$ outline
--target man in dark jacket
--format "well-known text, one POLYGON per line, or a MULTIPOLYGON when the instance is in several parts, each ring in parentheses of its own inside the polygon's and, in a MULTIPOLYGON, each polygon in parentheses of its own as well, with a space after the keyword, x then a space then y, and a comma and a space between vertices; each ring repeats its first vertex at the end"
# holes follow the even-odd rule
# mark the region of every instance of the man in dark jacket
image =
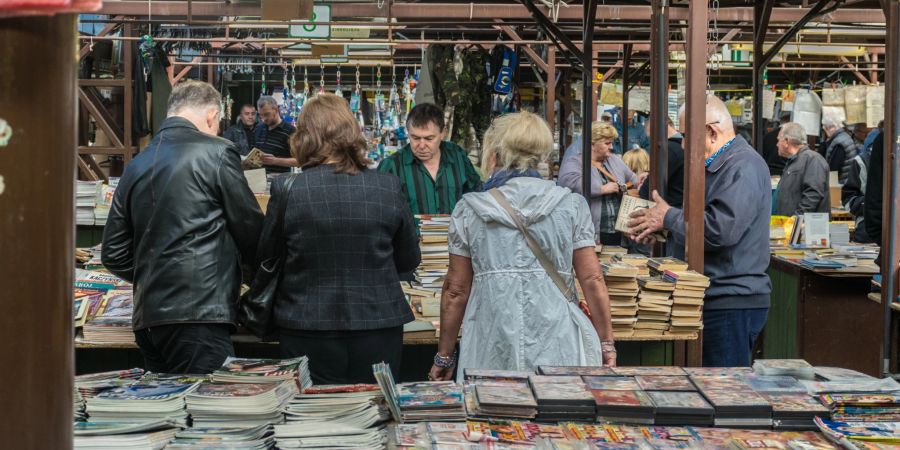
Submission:
POLYGON ((864 217, 869 161, 869 155, 865 154, 856 156, 847 179, 841 190, 842 206, 853 215, 855 223, 855 229, 853 237, 854 241, 860 243, 872 243, 871 239, 866 231, 864 217))
POLYGON ((787 216, 802 214, 809 212, 830 213, 829 170, 828 165, 821 155, 809 149, 807 143, 807 134, 800 124, 790 122, 782 126, 779 133, 777 145, 779 155, 787 160, 781 179, 775 192, 773 214, 787 216))
MULTIPOLYGON (((664 115, 667 125, 667 179, 665 197, 666 202, 671 206, 681 208, 683 201, 684 179, 684 151, 682 145, 683 137, 675 128, 673 123, 669 116, 664 115)), ((649 199, 649 182, 645 181, 641 186, 639 194, 641 198, 649 199)), ((651 172, 655 170, 655 165, 651 165, 651 172)), ((650 125, 650 121, 648 121, 648 128, 650 125)))
POLYGON ((857 154, 857 146, 852 137, 843 128, 842 122, 838 119, 828 115, 824 115, 822 119, 822 126, 827 138, 824 145, 825 151, 824 156, 829 165, 830 171, 839 171, 839 183, 844 184, 849 173, 852 162, 857 154))
MULTIPOLYGON (((703 151, 706 161, 704 224, 705 258, 704 274, 711 280, 706 295, 703 316, 703 367, 750 366, 752 348, 766 321, 770 304, 771 284, 766 271, 769 264, 769 228, 771 205, 771 183, 767 166, 757 151, 742 137, 736 136, 730 114, 722 101, 714 96, 708 96, 706 102, 706 119, 705 148, 692 151, 703 151)), ((632 213, 628 226, 635 239, 644 244, 652 242, 652 233, 667 229, 678 245, 684 246, 686 233, 685 214, 682 209, 670 207, 655 191, 652 196, 657 206, 632 213)))
POLYGON ((168 102, 168 116, 151 142, 127 167, 118 185, 104 233, 102 263, 114 274, 134 284, 133 326, 136 341, 145 359, 147 370, 166 373, 208 373, 221 366, 225 358, 235 353, 229 336, 235 325, 242 261, 253 261, 263 219, 262 213, 241 172, 238 149, 230 142, 217 136, 220 112, 220 95, 210 84, 188 80, 174 87, 168 102))
POLYGON ((779 153, 777 145, 779 140, 778 137, 780 130, 780 126, 787 123, 791 120, 790 114, 783 114, 778 125, 764 135, 763 142, 762 155, 768 166, 771 175, 776 176, 782 175, 786 161, 779 153))
POLYGON ((255 141, 254 136, 256 124, 256 108, 250 104, 246 104, 241 107, 240 112, 233 125, 224 132, 223 137, 233 142, 238 148, 241 155, 247 155, 251 149, 255 146, 255 141))
POLYGON ((867 174, 864 210, 864 223, 865 229, 872 242, 882 245, 882 239, 883 171, 884 134, 882 131, 873 141, 871 151, 869 157, 869 164, 867 174))

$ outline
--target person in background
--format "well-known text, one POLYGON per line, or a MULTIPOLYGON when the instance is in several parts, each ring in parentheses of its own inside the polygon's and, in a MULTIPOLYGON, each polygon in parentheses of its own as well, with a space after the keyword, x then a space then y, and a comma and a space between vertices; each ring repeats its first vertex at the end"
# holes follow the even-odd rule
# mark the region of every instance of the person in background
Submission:
MULTIPOLYGON (((882 246, 882 231, 883 181, 884 175, 883 171, 884 165, 883 157, 884 153, 884 134, 883 129, 873 141, 869 157, 864 202, 864 226, 867 234, 872 242, 882 246)), ((881 265, 881 253, 879 255, 877 264, 881 265)))
POLYGON ((258 110, 261 123, 256 128, 254 136, 254 146, 264 152, 263 161, 267 174, 288 172, 297 162, 291 155, 289 139, 295 128, 282 119, 276 99, 270 96, 261 96, 257 102, 258 110))
POLYGON ((521 111, 496 118, 484 137, 483 169, 492 175, 484 185, 489 191, 466 194, 454 210, 449 229, 450 263, 441 298, 441 337, 429 376, 430 380, 451 380, 455 370, 461 380, 466 368, 477 368, 532 371, 541 365, 615 366, 616 359, 607 289, 594 252, 594 233, 589 208, 584 198, 539 177, 535 166, 551 152, 553 140, 547 123, 534 114, 521 111), (545 269, 514 220, 495 195, 499 195, 520 217, 552 269, 545 269), (592 314, 591 319, 579 309, 574 287, 577 276, 592 314), (458 362, 453 352, 461 325, 462 334, 458 362), (560 278, 555 283, 548 270, 556 272, 560 278))
POLYGON ((240 154, 246 156, 255 145, 256 109, 252 104, 246 104, 241 107, 240 112, 233 125, 225 130, 223 137, 233 142, 238 147, 240 154))
MULTIPOLYGON (((666 190, 664 198, 669 205, 678 208, 682 207, 684 184, 684 150, 682 146, 683 136, 676 129, 671 119, 668 115, 664 115, 667 126, 667 164, 668 166, 666 190)), ((650 199, 649 187, 649 183, 645 182, 641 185, 639 196, 644 199, 650 199)), ((647 128, 649 129, 652 119, 647 121, 647 128)))
POLYGON ((209 373, 220 367, 226 358, 235 354, 229 334, 235 329, 242 262, 254 261, 263 215, 241 172, 239 152, 233 142, 217 137, 221 96, 210 84, 187 80, 174 87, 168 100, 167 117, 150 143, 127 167, 116 189, 103 238, 102 263, 110 272, 134 284, 134 303, 133 322, 135 340, 145 360, 145 370, 161 373, 209 373))
POLYGON ((621 140, 617 139, 614 143, 613 152, 621 156, 626 151, 636 148, 641 148, 646 149, 650 147, 649 137, 644 126, 640 121, 640 117, 637 112, 633 110, 629 110, 626 117, 620 119, 616 126, 616 131, 620 137, 622 134, 623 119, 628 126, 628 142, 626 143, 626 148, 622 148, 621 140))
POLYGON ((646 150, 640 148, 636 148, 626 152, 622 157, 623 161, 631 171, 639 175, 649 172, 649 155, 646 150))
MULTIPOLYGON (((646 174, 639 177, 627 167, 620 156, 612 153, 612 145, 619 135, 614 127, 607 123, 598 121, 591 125, 591 139, 592 145, 590 150, 591 166, 591 179, 590 208, 595 229, 600 244, 609 245, 622 245, 622 236, 614 227, 621 201, 621 196, 629 189, 637 189, 646 174)), ((567 152, 560 169, 558 184, 580 194, 583 193, 582 182, 582 151, 578 148, 567 152)))
POLYGON ((822 127, 828 139, 824 143, 825 152, 824 156, 829 165, 830 171, 838 171, 839 175, 838 178, 840 184, 844 184, 849 174, 850 169, 853 160, 857 154, 857 146, 852 137, 843 128, 843 124, 841 120, 828 114, 822 116, 822 127))
POLYGON ((881 120, 876 127, 870 130, 863 141, 862 145, 860 149, 859 154, 867 158, 870 154, 872 149, 875 138, 880 134, 883 129, 884 120, 881 120))
POLYGON ((400 178, 401 188, 407 199, 414 215, 425 214, 450 214, 463 194, 479 190, 481 183, 481 178, 463 149, 452 142, 444 141, 446 133, 443 111, 432 103, 423 103, 416 106, 409 112, 406 125, 410 143, 382 161, 377 169, 381 172, 392 174, 400 178))
MULTIPOLYGON (((303 173, 278 177, 274 181, 260 244, 282 238, 286 246, 285 267, 277 290, 273 316, 278 333, 282 358, 308 355, 314 384, 373 383, 372 363, 388 362, 396 378, 401 363, 403 324, 415 320, 400 285, 398 273, 415 270, 421 259, 414 219, 404 198, 398 178, 367 169, 366 142, 345 99, 332 94, 319 94, 307 102, 299 117, 297 130, 291 137, 291 149, 303 173), (283 229, 276 229, 277 204, 287 201, 283 229), (289 176, 295 177, 289 192, 284 190, 289 176)), ((260 254, 260 262, 272 256, 260 254)))
MULTIPOLYGON (((769 261, 769 227, 772 195, 768 167, 758 152, 743 138, 735 134, 730 114, 721 99, 711 95, 706 100, 705 147, 691 150, 704 152, 706 170, 704 220, 704 273, 710 280, 710 286, 706 291, 703 319, 703 365, 709 367, 750 366, 753 345, 765 324, 770 303, 771 285, 767 272, 769 261)), ((670 231, 670 237, 681 247, 685 246, 686 223, 684 210, 670 206, 654 191, 655 207, 636 211, 627 224, 634 239, 645 244, 653 243, 652 233, 665 229, 670 231)), ((680 121, 684 130, 684 113, 682 108, 680 121)))
POLYGON ((866 230, 864 217, 865 211, 865 202, 867 185, 869 161, 869 154, 859 154, 855 157, 847 179, 841 189, 841 199, 844 209, 851 213, 854 218, 855 225, 853 241, 860 243, 871 243, 872 241, 866 230))
POLYGON ((803 127, 799 123, 788 122, 780 127, 777 144, 779 155, 787 160, 784 170, 774 194, 773 215, 792 216, 810 212, 815 213, 830 213, 831 207, 829 187, 829 167, 824 158, 818 153, 809 149, 807 142, 807 135, 803 127))
POLYGON ((781 176, 785 166, 786 160, 780 155, 778 147, 780 127, 785 124, 791 122, 791 115, 788 113, 781 115, 779 123, 770 131, 764 135, 763 141, 762 156, 768 166, 770 171, 770 175, 775 176, 781 176))

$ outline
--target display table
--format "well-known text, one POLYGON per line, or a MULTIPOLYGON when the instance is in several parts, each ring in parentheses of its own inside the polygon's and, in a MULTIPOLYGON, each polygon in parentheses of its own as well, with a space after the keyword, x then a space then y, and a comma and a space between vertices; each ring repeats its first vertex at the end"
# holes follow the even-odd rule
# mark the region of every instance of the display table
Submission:
POLYGON ((867 299, 871 277, 878 271, 870 268, 811 270, 787 259, 772 256, 768 273, 772 282, 772 303, 767 323, 763 331, 760 358, 802 358, 814 365, 845 367, 876 376, 881 373, 881 305, 867 299))

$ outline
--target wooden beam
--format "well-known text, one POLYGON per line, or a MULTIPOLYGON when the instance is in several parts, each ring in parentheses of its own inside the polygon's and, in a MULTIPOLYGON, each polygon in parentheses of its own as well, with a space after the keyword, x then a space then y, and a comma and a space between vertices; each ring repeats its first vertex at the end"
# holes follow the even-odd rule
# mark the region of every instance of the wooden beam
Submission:
POLYGON ((192 61, 185 66, 181 71, 170 80, 173 86, 179 82, 194 66, 194 65, 198 63, 203 59, 199 56, 197 56, 192 59, 192 61))
POLYGON ((97 175, 98 179, 101 179, 107 183, 109 179, 92 155, 85 155, 79 154, 78 157, 79 160, 84 160, 93 173, 97 175))
POLYGON ((133 154, 138 149, 135 147, 126 148, 120 147, 96 146, 78 146, 77 150, 79 154, 86 154, 91 155, 95 154, 114 155, 126 155, 129 151, 133 154))
POLYGON ((863 75, 859 70, 857 66, 849 61, 845 56, 840 56, 840 59, 843 64, 853 70, 853 74, 864 84, 868 85, 871 84, 870 80, 863 75))
MULTIPOLYGON (((117 28, 118 28, 121 22, 109 22, 104 26, 96 36, 106 36, 113 32, 117 28)), ((79 51, 79 59, 80 59, 87 55, 92 49, 92 44, 90 41, 89 43, 82 45, 79 51)), ((111 20, 122 20, 122 16, 117 16, 111 20)))
MULTIPOLYGON (((556 91, 557 87, 556 78, 557 73, 556 68, 556 48, 548 45, 547 66, 548 64, 545 100, 545 118, 551 131, 555 130, 556 114, 555 104, 556 102, 556 91)), ((560 155, 564 152, 565 148, 560 148, 560 155)))
MULTIPOLYGON (((549 66, 529 45, 522 45, 523 50, 532 62, 540 68, 545 74, 549 72, 549 66)), ((506 25, 495 25, 494 28, 500 30, 512 39, 520 41, 523 40, 519 34, 510 26, 506 25)))
POLYGON ((79 157, 77 160, 79 171, 87 181, 98 181, 99 177, 89 168, 87 164, 83 158, 79 157))
POLYGON ((127 81, 123 79, 113 79, 93 78, 91 79, 78 79, 78 87, 124 87, 127 81))
POLYGON ((82 103, 88 110, 89 114, 114 145, 115 147, 120 148, 124 146, 122 141, 118 135, 114 130, 111 124, 107 122, 106 118, 99 108, 104 106, 94 104, 91 98, 86 93, 82 87, 77 88, 78 93, 78 97, 82 103))

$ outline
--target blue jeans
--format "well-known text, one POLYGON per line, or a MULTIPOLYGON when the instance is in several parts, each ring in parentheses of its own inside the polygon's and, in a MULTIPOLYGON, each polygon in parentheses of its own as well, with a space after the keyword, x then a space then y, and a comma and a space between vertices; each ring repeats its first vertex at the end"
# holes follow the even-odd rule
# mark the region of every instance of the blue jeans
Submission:
POLYGON ((768 308, 740 309, 706 310, 703 314, 703 350, 702 361, 704 367, 745 367, 750 366, 752 349, 767 320, 768 308))

